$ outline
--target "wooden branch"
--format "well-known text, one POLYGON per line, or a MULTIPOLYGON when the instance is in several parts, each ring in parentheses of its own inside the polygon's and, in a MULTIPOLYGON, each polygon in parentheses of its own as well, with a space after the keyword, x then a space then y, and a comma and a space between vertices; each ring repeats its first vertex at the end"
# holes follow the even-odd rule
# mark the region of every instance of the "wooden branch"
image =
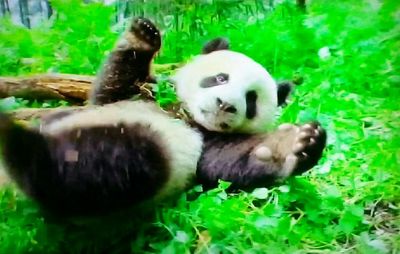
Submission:
POLYGON ((67 111, 85 107, 86 106, 72 106, 74 107, 69 107, 49 108, 27 108, 19 109, 12 111, 8 112, 13 118, 14 119, 25 122, 29 122, 29 121, 37 119, 37 120, 41 120, 42 118, 50 113, 54 113, 63 111, 67 111))
POLYGON ((68 100, 85 101, 93 81, 95 77, 81 75, 59 74, 45 74, 43 75, 37 75, 29 77, 22 77, 18 78, 14 77, 0 77, 0 98, 14 96, 29 99, 57 99, 68 100))
MULTIPOLYGON (((43 74, 27 77, 0 77, 0 98, 10 97, 11 96, 29 99, 55 99, 79 102, 77 103, 87 100, 88 96, 94 77, 85 75, 61 74, 43 74)), ((159 73, 168 73, 182 65, 179 63, 173 63, 171 64, 153 65, 154 72, 159 73)))

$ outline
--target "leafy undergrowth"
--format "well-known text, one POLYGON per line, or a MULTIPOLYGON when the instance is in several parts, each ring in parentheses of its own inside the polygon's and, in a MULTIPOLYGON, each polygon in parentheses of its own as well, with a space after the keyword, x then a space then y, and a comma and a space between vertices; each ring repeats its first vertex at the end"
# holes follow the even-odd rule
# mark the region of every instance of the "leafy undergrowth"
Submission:
MULTIPOLYGON (((274 188, 256 190, 252 193, 225 194, 226 182, 217 189, 202 194, 198 186, 171 205, 154 209, 155 218, 138 223, 139 211, 132 211, 124 215, 88 221, 72 221, 44 216, 33 203, 11 186, 3 188, 0 192, 0 253, 69 253, 125 253, 130 251, 136 253, 400 253, 400 134, 400 68, 399 50, 400 44, 400 10, 397 1, 315 1, 308 8, 308 14, 300 14, 291 4, 281 4, 261 17, 256 13, 246 13, 247 17, 243 18, 243 11, 248 9, 245 4, 237 4, 235 8, 226 8, 215 17, 209 14, 219 8, 217 4, 198 7, 189 3, 183 13, 171 17, 179 27, 171 27, 164 23, 164 49, 158 58, 157 62, 172 62, 184 60, 196 54, 206 39, 221 35, 229 37, 234 48, 251 56, 268 68, 277 79, 296 77, 305 80, 280 118, 281 122, 301 122, 318 119, 328 131, 329 145, 319 165, 306 175, 294 178, 274 188)), ((108 28, 112 9, 98 4, 82 5, 77 1, 71 1, 70 8, 62 1, 54 1, 59 9, 58 18, 42 27, 30 30, 15 27, 5 20, 0 28, 0 74, 15 75, 25 73, 52 71, 93 74, 117 35, 108 28), (87 17, 85 25, 81 24, 82 17, 87 17)), ((0 102, 10 108, 34 104, 19 99, 0 102)), ((45 102, 45 106, 58 106, 57 102, 45 102)))

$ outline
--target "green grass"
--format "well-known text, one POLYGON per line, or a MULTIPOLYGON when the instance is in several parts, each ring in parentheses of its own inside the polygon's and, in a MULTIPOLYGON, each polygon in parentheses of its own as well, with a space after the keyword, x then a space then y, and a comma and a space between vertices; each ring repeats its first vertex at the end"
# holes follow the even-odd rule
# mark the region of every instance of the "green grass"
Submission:
MULTIPOLYGON (((302 122, 317 119, 328 129, 329 145, 319 165, 306 175, 292 179, 275 188, 259 189, 252 193, 226 194, 222 183, 219 189, 200 194, 198 187, 183 195, 171 206, 160 207, 155 210, 156 220, 138 224, 136 212, 88 222, 70 221, 43 216, 35 204, 20 193, 12 186, 0 190, 0 253, 57 253, 61 251, 72 253, 97 253, 101 252, 126 253, 127 249, 137 253, 400 253, 400 108, 399 104, 400 92, 400 7, 397 1, 333 1, 313 0, 307 14, 300 13, 289 3, 280 4, 272 11, 264 11, 257 5, 260 1, 245 1, 239 4, 223 5, 217 0, 215 4, 198 6, 182 0, 168 9, 161 9, 161 4, 150 3, 142 8, 164 28, 164 47, 156 61, 160 63, 183 61, 198 53, 203 43, 213 37, 223 35, 229 37, 234 49, 246 53, 264 65, 278 79, 302 78, 305 82, 298 87, 290 105, 283 112, 280 122, 302 122), (325 50, 329 53, 327 58, 321 58, 317 53, 325 50)), ((112 27, 114 7, 97 4, 84 5, 75 1, 54 1, 58 14, 54 21, 32 30, 17 27, 2 19, 0 26, 0 75, 14 75, 52 71, 71 73, 94 74, 121 29, 117 25, 112 27)), ((37 104, 20 100, 0 101, 9 108, 37 104)), ((46 102, 45 106, 57 106, 59 102, 46 102)))

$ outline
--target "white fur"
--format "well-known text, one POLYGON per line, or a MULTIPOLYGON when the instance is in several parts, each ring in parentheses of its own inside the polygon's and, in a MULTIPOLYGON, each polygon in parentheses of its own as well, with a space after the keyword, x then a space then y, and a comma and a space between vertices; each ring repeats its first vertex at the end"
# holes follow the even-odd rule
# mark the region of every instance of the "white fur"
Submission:
POLYGON ((204 55, 200 55, 180 69, 173 78, 176 85, 178 96, 191 113, 195 121, 202 125, 209 130, 253 133, 263 131, 274 122, 277 109, 277 85, 271 76, 262 66, 243 54, 227 50, 220 50, 204 55), (255 90, 258 96, 257 103, 257 113, 256 117, 250 120, 246 118, 246 100, 245 98, 246 92, 255 90), (225 73, 229 75, 229 81, 225 84, 217 86, 205 88, 200 87, 200 83, 205 77, 214 76, 221 73, 225 73), (236 107, 237 111, 235 114, 220 111, 216 102, 217 96, 223 101, 236 107), (224 122, 228 124, 231 128, 228 130, 222 130, 219 125, 224 122))
POLYGON ((295 125, 287 123, 283 123, 285 124, 282 124, 278 126, 278 130, 284 131, 288 131, 294 128, 297 128, 295 125))
POLYGON ((79 128, 98 126, 106 126, 112 124, 116 125, 120 123, 131 124, 139 123, 143 125, 148 125, 150 129, 160 134, 161 141, 163 148, 167 153, 169 165, 171 169, 171 173, 168 181, 155 198, 163 198, 171 194, 178 193, 190 186, 195 175, 197 165, 202 149, 202 138, 200 134, 193 129, 189 127, 182 121, 173 119, 164 113, 153 103, 148 103, 141 101, 135 101, 133 102, 122 102, 89 109, 72 114, 41 128, 42 132, 53 136, 68 130, 79 128))
POLYGON ((295 154, 291 153, 292 154, 287 155, 283 164, 282 169, 279 173, 279 175, 283 178, 290 176, 297 165, 298 163, 298 158, 295 154))

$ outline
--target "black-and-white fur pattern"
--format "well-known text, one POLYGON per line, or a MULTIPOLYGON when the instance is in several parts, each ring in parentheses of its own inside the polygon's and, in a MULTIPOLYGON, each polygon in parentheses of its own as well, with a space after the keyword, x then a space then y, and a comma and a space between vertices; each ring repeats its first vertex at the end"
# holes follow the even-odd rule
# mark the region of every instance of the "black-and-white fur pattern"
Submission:
MULTIPOLYGON (((197 126, 190 126, 185 122, 171 117, 150 101, 121 101, 141 92, 139 87, 149 76, 149 64, 160 46, 160 33, 149 20, 137 19, 118 42, 99 75, 91 97, 92 106, 78 111, 61 112, 43 119, 40 131, 28 129, 17 124, 5 114, 0 114, 0 137, 2 144, 2 151, 7 170, 20 187, 46 209, 68 215, 88 215, 125 208, 148 201, 159 200, 183 191, 198 182, 209 188, 215 187, 219 179, 232 182, 234 189, 248 189, 268 185, 280 179, 306 171, 317 163, 325 146, 326 133, 317 122, 299 126, 285 124, 273 132, 254 134, 230 132, 222 133, 212 130, 253 131, 259 128, 248 121, 262 112, 263 104, 257 104, 257 99, 265 98, 268 111, 263 119, 268 122, 279 101, 284 101, 273 81, 267 72, 243 55, 226 51, 228 44, 218 39, 206 45, 203 52, 211 55, 210 60, 221 62, 225 53, 229 59, 237 56, 240 63, 244 65, 242 69, 231 69, 223 65, 211 64, 215 70, 211 68, 201 75, 201 70, 195 70, 195 64, 183 69, 175 78, 179 86, 187 82, 188 87, 198 92, 195 88, 196 84, 204 89, 211 88, 218 78, 206 79, 227 73, 233 82, 246 82, 245 88, 256 93, 251 102, 246 102, 247 91, 223 93, 241 87, 239 83, 223 84, 224 90, 214 90, 211 100, 216 103, 217 108, 229 113, 235 113, 231 106, 235 107, 238 117, 204 117, 197 126), (188 70, 195 71, 196 79, 187 79, 188 70), (236 97, 244 92, 244 101, 236 97), (227 120, 228 128, 220 125, 227 120), (221 92, 220 102, 215 96, 221 92), (252 75, 257 77, 250 82, 252 75), (251 110, 245 109, 250 104, 251 110), (264 90, 266 94, 257 93, 264 90)), ((190 110, 195 110, 190 103, 190 92, 183 92, 178 86, 178 93, 190 110)))
POLYGON ((178 96, 184 103, 196 122, 211 131, 243 133, 249 133, 265 131, 267 126, 274 123, 278 105, 277 93, 277 85, 271 76, 262 66, 243 54, 227 50, 218 50, 206 54, 200 55, 180 69, 173 78, 177 90, 178 96))

